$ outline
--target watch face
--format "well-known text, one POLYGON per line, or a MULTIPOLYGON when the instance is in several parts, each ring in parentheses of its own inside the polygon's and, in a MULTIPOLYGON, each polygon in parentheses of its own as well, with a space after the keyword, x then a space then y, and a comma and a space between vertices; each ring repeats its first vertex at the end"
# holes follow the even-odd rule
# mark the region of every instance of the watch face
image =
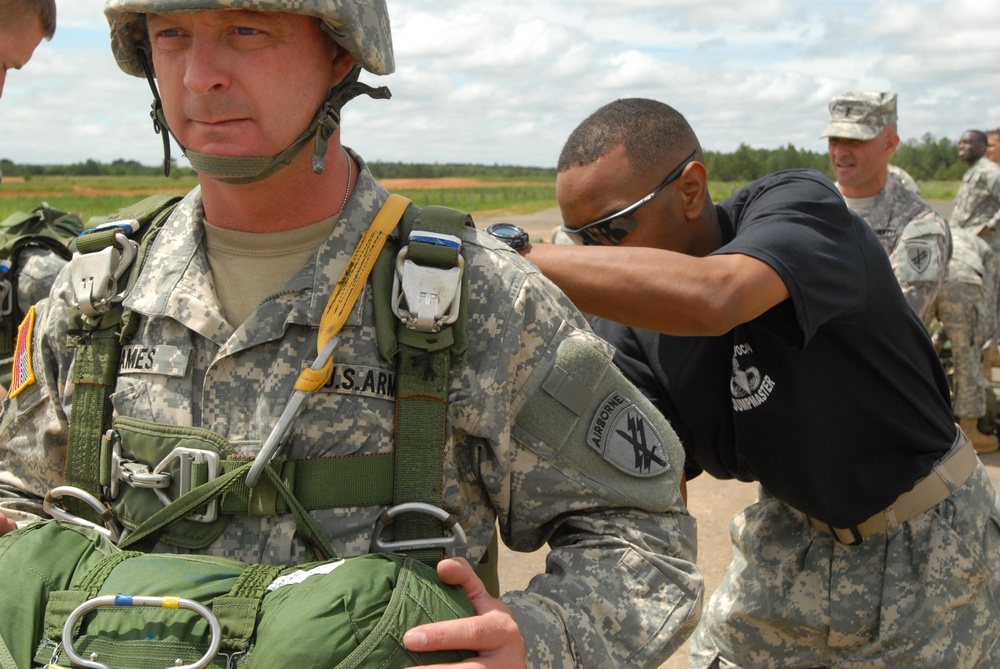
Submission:
POLYGON ((519 250, 527 247, 529 242, 529 236, 523 229, 516 225, 509 223, 498 223, 488 226, 485 231, 495 238, 503 242, 515 250, 519 250))

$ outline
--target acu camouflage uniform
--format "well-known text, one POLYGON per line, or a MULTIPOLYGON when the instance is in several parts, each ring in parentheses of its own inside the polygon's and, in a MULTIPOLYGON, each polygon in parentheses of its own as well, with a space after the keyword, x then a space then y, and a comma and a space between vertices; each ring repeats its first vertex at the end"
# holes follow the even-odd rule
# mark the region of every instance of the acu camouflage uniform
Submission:
MULTIPOLYGON (((986 158, 981 158, 965 172, 955 199, 953 211, 949 221, 953 228, 964 228, 975 234, 982 236, 990 246, 996 256, 1000 259, 1000 231, 997 226, 1000 221, 1000 166, 986 158)), ((996 297, 997 308, 1000 308, 1000 292, 996 297)), ((1000 318, 1000 309, 996 313, 1000 318)))
POLYGON ((891 176, 881 191, 866 209, 856 210, 875 232, 889 256, 896 277, 909 304, 925 323, 929 322, 931 308, 946 278, 949 259, 952 253, 952 243, 948 222, 922 199, 891 176))
MULTIPOLYGON (((695 561, 695 524, 678 495, 684 453, 668 424, 610 364, 611 351, 560 292, 511 249, 469 228, 463 234, 467 257, 470 346, 465 364, 453 368, 444 456, 444 507, 456 510, 470 542, 457 553, 478 564, 497 524, 504 542, 516 551, 534 551, 549 542, 548 573, 534 577, 527 591, 504 594, 525 639, 529 667, 656 667, 684 641, 700 617, 702 580, 695 561), (653 471, 642 472, 638 461, 630 473, 610 465, 585 439, 608 400, 600 386, 609 387, 645 407, 647 437, 662 435, 653 471), (586 378, 574 377, 573 358, 589 360, 586 378)), ((333 235, 280 291, 261 304, 242 326, 228 324, 217 300, 205 251, 200 190, 195 188, 177 207, 151 247, 150 256, 126 306, 145 315, 131 344, 124 350, 113 403, 116 414, 168 424, 207 428, 225 437, 241 455, 256 455, 289 398, 295 378, 316 352, 316 330, 333 287, 359 239, 388 195, 353 152, 362 172, 333 235)), ((41 515, 40 498, 64 478, 74 352, 66 346, 70 288, 66 271, 52 294, 38 309, 33 339, 35 383, 7 403, 0 424, 0 510, 24 522, 41 515)), ((283 454, 296 459, 393 451, 395 370, 378 354, 370 283, 344 326, 332 382, 311 396, 283 454)), ((290 516, 232 515, 222 536, 202 552, 268 564, 300 563, 307 556, 290 516)), ((381 507, 361 506, 311 511, 338 556, 366 554, 381 507)), ((156 550, 181 551, 162 542, 156 550)))
POLYGON ((994 300, 986 297, 996 294, 998 279, 995 255, 986 242, 966 229, 958 228, 952 230, 954 250, 948 271, 948 278, 930 314, 940 320, 951 342, 954 368, 953 414, 959 418, 982 417, 987 409, 985 394, 988 385, 981 366, 983 345, 993 336, 996 320, 994 300))
MULTIPOLYGON (((950 218, 951 226, 969 229, 973 234, 979 234, 985 227, 995 233, 1000 222, 1000 166, 987 158, 981 158, 964 173, 961 184, 955 198, 953 211, 950 218)), ((997 250, 996 246, 992 241, 990 246, 997 250)))

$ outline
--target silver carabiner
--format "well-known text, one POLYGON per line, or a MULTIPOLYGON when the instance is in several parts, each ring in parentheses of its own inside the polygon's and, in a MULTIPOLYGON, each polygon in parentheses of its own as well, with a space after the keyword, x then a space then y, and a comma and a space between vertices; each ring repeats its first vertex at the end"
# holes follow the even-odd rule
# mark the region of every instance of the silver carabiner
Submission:
POLYGON ((370 546, 370 552, 393 553, 427 549, 443 549, 447 556, 454 555, 455 548, 467 544, 467 536, 464 530, 457 521, 451 526, 452 536, 421 539, 393 541, 382 541, 381 534, 385 528, 392 524, 393 519, 400 514, 412 512, 428 514, 443 522, 448 520, 450 514, 445 510, 430 504, 419 502, 408 502, 391 507, 380 516, 376 524, 370 546))
POLYGON ((43 501, 43 510, 52 518, 91 528, 101 533, 117 545, 121 537, 121 528, 114 519, 106 515, 107 507, 91 494, 82 489, 71 486, 57 486, 48 491, 43 501), (56 500, 63 497, 71 497, 81 500, 94 510, 99 516, 105 520, 105 526, 98 525, 90 521, 70 513, 55 504, 56 500))
POLYGON ((191 610, 205 618, 209 625, 211 633, 209 648, 201 658, 194 663, 183 665, 179 659, 174 662, 173 669, 202 669, 208 666, 217 655, 221 642, 221 626, 217 618, 210 609, 195 601, 183 598, 122 595, 106 595, 90 599, 75 608, 65 622, 62 632, 62 643, 66 654, 73 663, 91 669, 109 669, 109 667, 97 661, 97 654, 92 654, 90 660, 85 659, 76 652, 72 645, 74 629, 78 619, 86 613, 100 607, 116 607, 137 606, 191 610))
MULTIPOLYGON (((303 390, 294 391, 275 425, 256 456, 245 479, 246 485, 251 488, 256 486, 264 472, 265 468, 273 461, 289 434, 297 418, 305 408, 305 402, 310 393, 303 390)), ((340 341, 339 335, 330 339, 319 353, 316 359, 309 368, 315 371, 321 370, 332 357, 340 341)))

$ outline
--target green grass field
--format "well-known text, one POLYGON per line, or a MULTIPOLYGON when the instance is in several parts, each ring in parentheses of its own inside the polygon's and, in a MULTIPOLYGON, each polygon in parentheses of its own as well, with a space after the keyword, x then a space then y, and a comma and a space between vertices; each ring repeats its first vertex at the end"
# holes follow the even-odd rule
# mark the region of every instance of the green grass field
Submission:
MULTIPOLYGON (((33 177, 22 180, 6 178, 0 186, 0 221, 16 211, 30 211, 44 201, 61 210, 80 213, 85 222, 94 217, 101 217, 133 203, 152 193, 168 191, 184 193, 198 183, 194 177, 175 178, 130 176, 124 177, 33 177)), ((419 206, 438 205, 456 208, 471 212, 501 212, 515 214, 529 213, 557 206, 554 181, 528 185, 507 183, 498 181, 473 187, 410 189, 395 191, 413 200, 419 206)), ((952 200, 959 183, 930 181, 921 184, 923 198, 930 200, 952 200)), ((733 182, 709 182, 709 192, 714 202, 725 199, 744 184, 733 182)))

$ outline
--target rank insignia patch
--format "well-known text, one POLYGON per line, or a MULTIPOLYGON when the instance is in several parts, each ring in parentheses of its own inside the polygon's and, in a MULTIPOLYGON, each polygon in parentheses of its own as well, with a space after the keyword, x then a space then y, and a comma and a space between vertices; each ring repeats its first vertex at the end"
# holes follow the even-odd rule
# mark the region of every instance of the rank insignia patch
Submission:
POLYGON ((15 397, 33 384, 36 380, 33 371, 31 346, 35 312, 34 306, 32 306, 19 326, 16 346, 13 357, 13 364, 11 386, 8 397, 15 397))
POLYGON ((609 463, 621 471, 632 476, 646 478, 658 476, 670 469, 661 437, 654 427, 636 405, 615 390, 601 404, 591 423, 587 438, 588 443, 609 463))

